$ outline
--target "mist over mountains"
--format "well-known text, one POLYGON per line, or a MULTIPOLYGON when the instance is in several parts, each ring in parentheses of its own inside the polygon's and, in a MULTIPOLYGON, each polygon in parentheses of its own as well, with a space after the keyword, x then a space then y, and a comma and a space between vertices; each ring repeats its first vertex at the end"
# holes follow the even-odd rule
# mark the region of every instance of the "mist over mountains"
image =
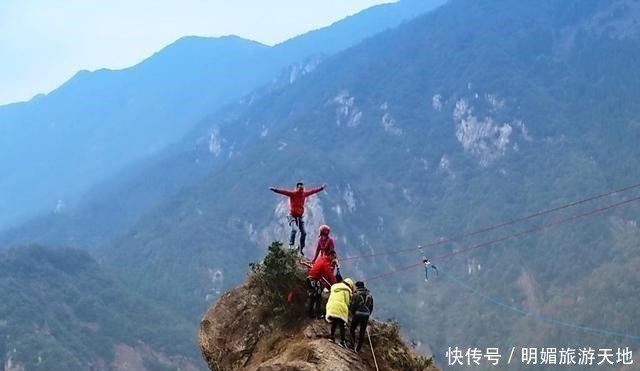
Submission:
POLYGON ((441 0, 428 1, 410 1, 373 7, 324 29, 313 31, 273 47, 269 47, 233 36, 218 38, 184 37, 135 66, 122 70, 81 71, 66 83, 46 96, 38 96, 29 102, 0 106, 0 146, 4 160, 0 165, 0 208, 4 211, 0 219, 0 230, 4 230, 40 213, 57 212, 76 205, 83 192, 134 162, 158 155, 165 147, 178 140, 208 114, 267 83, 287 67, 313 55, 331 54, 350 46, 367 37, 441 4, 441 0))
MULTIPOLYGON (((34 221, 3 235, 6 244, 37 242, 72 245, 91 250, 101 265, 122 279, 131 288, 185 319, 197 318, 222 291, 243 281, 248 261, 260 259, 269 241, 286 238, 286 202, 268 191, 268 186, 291 186, 300 179, 310 186, 327 182, 328 189, 309 201, 307 212, 311 247, 319 224, 330 223, 342 256, 381 253, 460 234, 639 182, 640 173, 633 159, 638 158, 640 77, 637 62, 640 58, 640 3, 631 0, 546 1, 534 2, 453 0, 438 9, 335 54, 303 59, 267 84, 184 130, 185 136, 160 155, 134 165, 92 191, 72 212, 34 221)), ((635 313, 638 297, 638 204, 631 204, 543 232, 461 255, 438 263, 443 270, 488 297, 563 321, 634 334, 640 333, 635 313)), ((421 350, 442 357, 448 347, 598 347, 637 346, 624 339, 555 326, 497 307, 443 277, 426 284, 420 267, 370 282, 377 299, 376 316, 397 318, 421 350)), ((469 239, 442 244, 424 253, 437 256, 639 195, 637 191, 622 194, 469 239)), ((344 262, 343 270, 356 278, 368 277, 417 262, 423 257, 417 252, 344 262)))
MULTIPOLYGON (((193 144, 178 139, 205 116, 265 83, 263 92, 292 83, 329 55, 381 30, 435 7, 441 2, 405 2, 371 8, 320 31, 314 31, 272 48, 232 36, 218 39, 188 37, 180 40, 138 65, 122 71, 82 72, 51 94, 34 98, 31 102, 0 107, 2 162, 1 178, 3 247, 14 245, 20 246, 0 258, 0 263, 7 267, 0 288, 11 298, 2 305, 0 361, 5 367, 54 370, 85 369, 187 370, 204 367, 197 353, 195 337, 188 336, 190 330, 195 334, 197 317, 187 317, 148 299, 138 298, 139 294, 119 282, 107 267, 76 251, 23 246, 38 240, 47 245, 66 245, 90 250, 111 242, 158 201, 209 172, 208 165, 180 152, 193 144), (6 233, 7 228, 43 210, 44 215, 6 233), (59 264, 74 270, 73 274, 58 272, 59 264), (57 265, 50 269, 47 260, 50 256, 57 265), (164 176, 167 167, 175 178, 164 176)), ((211 296, 219 294, 221 288, 216 288, 211 296)), ((212 279, 222 278, 212 271, 212 279)))

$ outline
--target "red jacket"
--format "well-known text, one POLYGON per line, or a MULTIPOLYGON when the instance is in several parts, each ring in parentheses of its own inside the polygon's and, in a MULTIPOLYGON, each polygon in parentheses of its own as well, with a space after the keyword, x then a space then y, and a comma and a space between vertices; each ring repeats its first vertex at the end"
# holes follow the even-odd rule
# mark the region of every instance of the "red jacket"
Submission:
POLYGON ((330 258, 326 256, 322 256, 321 258, 316 261, 310 269, 308 275, 312 279, 320 281, 325 286, 329 286, 322 278, 328 281, 330 285, 336 284, 336 279, 333 271, 333 267, 332 262, 330 258))
POLYGON ((335 249, 334 243, 333 239, 329 236, 321 236, 319 237, 317 245, 315 255, 313 259, 313 261, 317 261, 316 260, 319 255, 322 256, 327 256, 330 251, 334 251, 335 249))
POLYGON ((287 190, 275 188, 272 188, 272 191, 284 195, 288 196, 290 199, 290 215, 294 217, 299 217, 303 216, 304 212, 304 206, 306 197, 310 196, 323 190, 324 188, 321 186, 305 191, 291 190, 287 190))

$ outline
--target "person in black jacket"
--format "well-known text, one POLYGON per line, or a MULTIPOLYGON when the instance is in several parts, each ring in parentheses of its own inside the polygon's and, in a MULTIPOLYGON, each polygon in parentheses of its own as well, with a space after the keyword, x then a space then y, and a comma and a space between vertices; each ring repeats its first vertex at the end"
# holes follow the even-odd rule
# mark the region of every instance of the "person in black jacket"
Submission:
POLYGON ((351 338, 354 343, 354 351, 359 352, 363 343, 369 318, 373 311, 373 297, 370 292, 365 286, 364 282, 360 281, 355 283, 356 289, 351 300, 350 311, 352 315, 352 321, 350 327, 351 338), (358 326, 360 326, 359 337, 356 345, 355 331, 358 326))

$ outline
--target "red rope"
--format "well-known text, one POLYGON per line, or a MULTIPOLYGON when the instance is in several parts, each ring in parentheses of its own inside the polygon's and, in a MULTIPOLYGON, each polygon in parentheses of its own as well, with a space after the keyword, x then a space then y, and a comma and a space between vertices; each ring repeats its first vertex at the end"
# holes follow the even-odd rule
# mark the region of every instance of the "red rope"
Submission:
MULTIPOLYGON (((464 253, 511 239, 519 237, 546 229, 564 224, 584 217, 603 212, 607 210, 625 205, 640 200, 640 197, 636 197, 630 199, 580 213, 575 214, 567 218, 562 219, 517 233, 504 236, 503 237, 477 244, 467 248, 459 250, 446 254, 431 258, 431 262, 443 260, 464 253)), ((422 261, 390 271, 384 272, 366 279, 368 281, 377 279, 414 268, 424 264, 422 261)))
MULTIPOLYGON (((592 201, 616 194, 628 191, 636 188, 640 188, 640 183, 629 186, 597 195, 556 207, 536 212, 532 214, 504 222, 479 229, 468 233, 440 239, 433 241, 421 246, 423 248, 431 247, 455 241, 479 234, 483 233, 524 221, 537 217, 592 201)), ((392 255, 415 251, 418 249, 414 247, 405 249, 395 250, 378 253, 355 256, 351 256, 341 259, 342 262, 364 258, 368 258, 387 255, 392 255)))

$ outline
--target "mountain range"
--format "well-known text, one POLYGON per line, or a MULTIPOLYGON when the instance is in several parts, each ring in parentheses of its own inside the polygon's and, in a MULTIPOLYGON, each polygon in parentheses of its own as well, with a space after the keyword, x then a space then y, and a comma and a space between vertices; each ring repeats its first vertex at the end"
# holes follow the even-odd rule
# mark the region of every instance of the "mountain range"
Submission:
POLYGON ((90 249, 101 265, 150 300, 187 319, 197 318, 220 292, 243 281, 250 261, 260 259, 271 240, 287 238, 287 201, 267 191, 269 186, 291 186, 301 179, 309 186, 328 183, 327 190, 308 200, 309 246, 313 246, 319 224, 330 223, 341 256, 375 255, 343 262, 343 273, 366 280, 376 296, 376 316, 397 318, 421 351, 434 353, 439 365, 448 347, 472 348, 551 347, 638 347, 619 333, 640 334, 635 312, 640 276, 633 267, 639 262, 637 202, 589 215, 593 211, 638 195, 631 190, 465 239, 456 239, 422 251, 413 247, 450 236, 458 236, 498 223, 638 183, 638 116, 640 37, 640 3, 628 0, 546 0, 535 2, 453 0, 429 13, 367 39, 341 52, 307 60, 315 66, 286 84, 286 74, 202 119, 164 154, 135 165, 88 196, 72 217, 41 219, 4 235, 5 244, 28 243, 33 237, 40 243, 75 244, 90 249), (589 214, 563 225, 473 250, 436 263, 443 273, 425 283, 421 257, 443 256, 577 214, 589 214), (102 222, 118 224, 119 219, 128 221, 111 230, 102 222))
MULTIPOLYGON (((218 39, 186 37, 136 66, 120 71, 82 72, 51 94, 34 98, 31 102, 0 107, 3 156, 1 186, 3 215, 0 230, 4 230, 43 210, 52 210, 3 236, 2 246, 19 245, 1 258, 7 269, 1 288, 10 299, 3 302, 0 322, 4 340, 0 345, 0 362, 7 369, 34 369, 57 370, 84 369, 139 370, 200 369, 204 367, 195 342, 197 318, 183 316, 133 291, 104 265, 73 249, 53 249, 30 246, 32 242, 78 247, 90 251, 110 242, 124 231, 152 205, 167 195, 208 173, 208 166, 180 156, 185 144, 178 139, 203 117, 263 84, 262 92, 293 83, 329 55, 375 33, 435 7, 441 2, 405 1, 369 9, 322 30, 314 31, 271 48, 232 36, 218 39), (49 267, 48 257, 65 267, 49 267), (164 176, 168 166, 175 178, 164 176), (68 275, 65 269, 79 269, 68 275)), ((221 279, 218 272, 209 272, 208 284, 221 279)), ((221 288, 216 288, 210 295, 216 296, 221 288)))
POLYGON ((151 158, 179 139, 208 114, 267 83, 285 69, 291 69, 290 79, 295 79, 300 72, 293 69, 296 64, 312 56, 328 55, 348 47, 367 37, 441 4, 442 0, 406 1, 374 7, 322 29, 310 32, 273 47, 232 36, 218 38, 184 37, 133 67, 121 70, 82 71, 50 94, 37 96, 29 102, 0 106, 0 155, 7 160, 0 163, 0 207, 3 211, 0 221, 0 230, 5 230, 41 213, 55 213, 74 206, 87 190, 137 161, 151 158))
MULTIPOLYGON (((617 25, 633 23, 623 18, 636 15, 634 2, 545 2, 528 5, 502 1, 474 3, 456 0, 415 21, 375 37, 328 59, 295 84, 275 91, 204 123, 190 153, 199 158, 225 158, 212 167, 210 175, 159 205, 100 256, 144 292, 152 295, 156 283, 176 288, 162 294, 178 312, 197 314, 214 288, 205 282, 208 272, 220 272, 223 287, 242 280, 246 260, 258 259, 269 239, 286 239, 286 203, 266 191, 270 185, 292 185, 301 178, 310 185, 326 182, 330 187, 309 204, 308 223, 312 232, 325 221, 331 224, 343 255, 356 255, 399 249, 461 233, 637 182, 637 169, 630 159, 637 158, 638 118, 632 102, 638 91, 636 68, 638 35, 633 27, 618 30, 617 25), (181 274, 177 282, 162 274, 166 268, 181 274), (146 266, 135 265, 143 257, 154 264, 146 266)), ((618 256, 637 257, 637 245, 620 235, 636 235, 634 205, 525 238, 460 256, 439 265, 454 277, 462 277, 485 295, 561 320, 607 329, 623 329, 636 334, 633 292, 639 280, 635 273, 614 280, 612 274, 630 269, 615 262, 618 256), (617 313, 613 324, 602 313, 617 313), (593 288, 591 296, 579 293, 593 288)), ((607 346, 626 344, 619 339, 550 326, 495 307, 446 281, 435 287, 425 286, 419 271, 372 284, 378 295, 387 298, 387 305, 380 307, 379 315, 397 317, 417 341, 441 356, 450 345, 508 348, 509 344, 607 346), (468 306, 469 301, 480 306, 480 314, 468 306)), ((350 274, 365 278, 421 260, 418 250, 409 256, 387 256, 351 263, 350 274)), ((502 235, 499 231, 485 237, 441 245, 428 253, 437 257, 502 235)), ((516 233, 572 214, 568 211, 507 229, 501 233, 516 233)), ((571 211, 584 212, 607 204, 605 200, 571 211)))

